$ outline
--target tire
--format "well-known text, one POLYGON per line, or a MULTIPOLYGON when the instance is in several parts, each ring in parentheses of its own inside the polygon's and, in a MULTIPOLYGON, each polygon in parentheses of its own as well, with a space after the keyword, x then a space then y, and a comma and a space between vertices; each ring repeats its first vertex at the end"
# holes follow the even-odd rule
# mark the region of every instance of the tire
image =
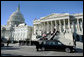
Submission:
POLYGON ((71 49, 69 48, 65 48, 65 51, 68 53, 72 52, 71 51, 71 49))
POLYGON ((38 48, 37 51, 39 51, 38 48))
POLYGON ((40 51, 40 48, 37 48, 37 51, 40 51))
POLYGON ((4 44, 1 44, 1 47, 4 47, 4 44))
POLYGON ((45 51, 45 48, 43 47, 40 49, 43 51, 45 51))

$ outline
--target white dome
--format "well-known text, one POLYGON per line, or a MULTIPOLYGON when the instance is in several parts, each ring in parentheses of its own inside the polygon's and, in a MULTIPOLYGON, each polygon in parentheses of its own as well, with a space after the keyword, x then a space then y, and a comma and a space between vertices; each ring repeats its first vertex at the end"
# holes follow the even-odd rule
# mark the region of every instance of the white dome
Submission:
POLYGON ((17 10, 10 15, 12 16, 10 16, 8 21, 7 24, 18 25, 22 23, 25 23, 25 20, 23 16, 20 11, 20 7, 18 6, 17 10))
POLYGON ((10 16, 8 21, 13 21, 24 22, 24 20, 23 16, 20 11, 16 10, 18 11, 16 11, 10 16))

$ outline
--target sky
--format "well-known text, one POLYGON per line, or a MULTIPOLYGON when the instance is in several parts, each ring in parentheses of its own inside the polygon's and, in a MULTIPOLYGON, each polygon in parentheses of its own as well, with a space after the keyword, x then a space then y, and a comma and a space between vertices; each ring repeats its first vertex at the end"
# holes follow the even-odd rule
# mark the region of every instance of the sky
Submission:
POLYGON ((7 25, 7 22, 11 14, 17 10, 18 4, 20 4, 20 10, 23 16, 24 16, 25 22, 27 25, 32 26, 33 26, 33 23, 34 19, 40 19, 42 17, 47 16, 53 13, 67 13, 72 14, 79 13, 83 13, 83 1, 1 1, 1 25, 7 25))

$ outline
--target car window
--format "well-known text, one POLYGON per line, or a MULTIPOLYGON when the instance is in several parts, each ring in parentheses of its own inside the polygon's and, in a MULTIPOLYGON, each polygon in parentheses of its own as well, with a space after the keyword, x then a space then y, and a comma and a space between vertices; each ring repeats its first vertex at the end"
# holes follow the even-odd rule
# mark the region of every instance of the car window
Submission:
POLYGON ((58 45, 62 45, 62 43, 60 42, 58 42, 58 45))
POLYGON ((58 42, 54 42, 56 46, 57 44, 58 46, 58 42))
POLYGON ((43 43, 44 44, 46 44, 45 40, 43 43))
POLYGON ((52 45, 52 42, 47 42, 48 45, 52 45))
POLYGON ((48 45, 58 45, 58 43, 53 41, 50 41, 45 43, 48 45))
POLYGON ((57 45, 57 42, 53 42, 53 45, 57 45))
POLYGON ((46 45, 52 45, 52 42, 48 41, 47 43, 46 41, 46 45))

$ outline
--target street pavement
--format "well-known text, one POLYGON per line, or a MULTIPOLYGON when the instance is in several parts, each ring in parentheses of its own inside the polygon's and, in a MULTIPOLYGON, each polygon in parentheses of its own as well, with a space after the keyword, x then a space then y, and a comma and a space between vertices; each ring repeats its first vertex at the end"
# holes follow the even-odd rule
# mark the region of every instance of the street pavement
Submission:
POLYGON ((9 44, 9 47, 4 46, 6 47, 1 47, 1 56, 83 56, 83 43, 79 42, 76 42, 77 47, 76 45, 77 51, 74 53, 67 53, 64 51, 36 51, 36 47, 34 46, 25 46, 27 45, 23 46, 19 46, 18 44, 9 44))

